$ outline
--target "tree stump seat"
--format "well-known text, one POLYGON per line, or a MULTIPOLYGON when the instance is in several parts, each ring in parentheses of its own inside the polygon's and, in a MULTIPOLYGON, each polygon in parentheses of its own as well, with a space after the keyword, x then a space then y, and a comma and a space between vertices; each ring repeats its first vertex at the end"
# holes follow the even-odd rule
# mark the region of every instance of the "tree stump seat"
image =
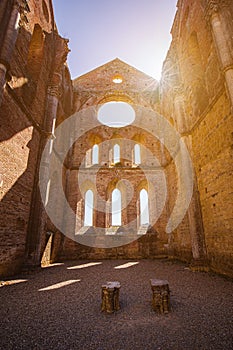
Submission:
POLYGON ((159 313, 168 313, 170 310, 170 294, 169 285, 167 280, 151 279, 150 282, 153 295, 152 304, 153 310, 159 313))
POLYGON ((108 313, 114 313, 112 312, 117 311, 120 309, 119 296, 119 291, 121 286, 120 283, 121 282, 115 281, 111 282, 107 282, 106 284, 102 285, 102 300, 101 311, 105 311, 108 313))

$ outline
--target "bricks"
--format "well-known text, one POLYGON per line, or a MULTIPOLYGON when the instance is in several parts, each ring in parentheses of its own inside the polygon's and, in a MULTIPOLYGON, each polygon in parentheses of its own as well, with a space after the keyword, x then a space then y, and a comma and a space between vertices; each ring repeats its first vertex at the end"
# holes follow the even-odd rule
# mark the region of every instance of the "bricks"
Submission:
MULTIPOLYGON (((13 37, 6 40, 5 36, 12 13, 12 2, 3 0, 0 6, 0 18, 2 26, 0 33, 0 46, 5 47, 4 54, 0 51, 0 58, 9 70, 1 75, 2 86, 7 85, 3 90, 1 110, 0 131, 1 140, 0 149, 0 233, 1 237, 0 272, 5 275, 15 273, 25 261, 32 259, 38 265, 46 247, 46 232, 51 230, 51 256, 46 256, 46 260, 78 258, 154 258, 160 256, 169 256, 192 262, 206 261, 216 271, 233 276, 232 234, 233 222, 233 164, 232 160, 233 132, 232 108, 230 98, 232 90, 227 79, 233 63, 222 61, 228 51, 219 52, 219 42, 213 39, 210 20, 211 15, 200 0, 190 3, 186 0, 178 8, 172 29, 173 39, 164 63, 161 81, 157 81, 118 59, 112 61, 70 82, 69 69, 63 65, 68 52, 67 42, 56 33, 48 1, 30 1, 30 11, 26 10, 22 17, 16 43, 13 37), (41 201, 38 185, 39 160, 47 137, 45 132, 51 132, 51 115, 48 105, 48 91, 52 96, 50 100, 58 99, 58 105, 52 104, 53 113, 57 107, 57 125, 72 114, 78 113, 76 129, 86 131, 74 144, 68 153, 64 168, 64 189, 68 201, 76 216, 76 222, 66 222, 76 230, 82 229, 84 218, 84 195, 89 188, 93 189, 96 200, 93 219, 93 236, 98 235, 98 227, 111 230, 110 200, 113 189, 119 187, 122 192, 123 203, 121 232, 135 235, 140 230, 139 211, 139 193, 142 188, 148 190, 151 230, 145 236, 122 247, 103 249, 84 246, 64 237, 46 217, 41 201), (166 225, 176 202, 179 180, 172 156, 159 140, 159 136, 166 140, 171 140, 171 133, 164 135, 158 122, 158 114, 169 121, 188 145, 195 172, 195 195, 180 225, 172 233, 166 234, 166 225), (137 124, 117 129, 95 123, 99 104, 109 101, 123 101, 131 104, 135 107, 137 124), (99 146, 99 168, 90 165, 90 152, 95 143, 99 146), (111 149, 116 141, 121 145, 121 158, 117 165, 113 164, 111 149), (133 150, 136 143, 141 145, 142 169, 133 162, 133 150), (163 204, 164 187, 159 176, 162 171, 165 175, 167 191, 166 200, 163 204), (81 107, 85 112, 88 107, 92 108, 91 119, 79 113, 81 107), (117 73, 123 77, 122 84, 114 84, 112 79, 117 73), (133 222, 128 233, 126 226, 133 222), (160 211, 159 219, 155 216, 160 211)), ((226 7, 220 5, 220 26, 218 35, 225 33, 229 50, 233 47, 231 26, 232 6, 226 7)), ((67 143, 70 139, 70 133, 63 137, 67 143)), ((57 209, 62 214, 62 203, 57 209)))
MULTIPOLYGON (((34 234, 29 227, 29 223, 33 221, 32 227, 39 227, 32 211, 35 206, 39 206, 39 202, 34 195, 37 190, 39 160, 42 145, 45 139, 43 131, 46 106, 47 91, 53 60, 53 52, 57 52, 63 39, 59 38, 55 40, 51 34, 54 27, 51 13, 48 17, 52 20, 46 20, 42 6, 42 2, 30 1, 30 12, 25 12, 22 16, 16 42, 11 38, 7 40, 6 29, 9 24, 14 2, 3 0, 0 6, 0 19, 4 18, 3 26, 0 31, 0 46, 5 47, 5 51, 0 53, 0 61, 4 58, 7 64, 7 81, 3 93, 0 109, 0 172, 1 176, 0 199, 0 235, 1 239, 0 248, 0 276, 13 274, 19 271, 27 259, 27 245, 30 241, 29 237, 34 234), (41 35, 40 52, 32 50, 36 43, 35 28, 39 28, 41 35), (36 76, 31 74, 34 70, 36 65, 37 72, 36 76), (33 60, 29 58, 33 55, 33 60)), ((38 256, 42 255, 44 237, 40 237, 37 242, 38 256)), ((72 83, 63 81, 64 86, 72 83)), ((60 112, 63 107, 63 100, 60 105, 60 112)))
MULTIPOLYGON (((221 71, 222 64, 211 29, 211 24, 205 25, 210 18, 204 17, 201 7, 201 1, 195 1, 190 8, 185 0, 178 10, 172 30, 173 40, 165 62, 161 81, 162 87, 166 82, 166 72, 176 74, 177 92, 172 84, 166 88, 161 96, 161 111, 168 119, 172 113, 175 121, 178 116, 175 110, 173 101, 178 97, 184 100, 186 125, 186 133, 190 135, 192 140, 191 154, 196 174, 201 206, 207 257, 212 268, 216 271, 221 271, 233 276, 233 270, 229 272, 233 263, 232 254, 233 202, 233 182, 232 173, 233 169, 232 154, 232 128, 233 122, 229 94, 226 88, 227 84, 221 71), (205 101, 197 94, 202 91, 205 101), (194 41, 193 33, 197 33, 194 41)), ((172 235, 171 252, 173 247, 175 256, 188 260, 190 245, 189 225, 186 218, 172 235)), ((220 4, 219 9, 221 13, 221 31, 225 32, 225 36, 232 35, 232 28, 226 29, 228 18, 227 10, 232 14, 232 7, 227 9, 220 4)), ((172 185, 174 182, 172 172, 168 172, 168 180, 172 185)), ((229 40, 231 48, 233 43, 229 40)))
POLYGON ((105 311, 108 313, 113 313, 114 311, 118 311, 120 308, 119 296, 120 288, 121 287, 120 282, 116 281, 112 282, 107 282, 106 284, 102 285, 102 300, 101 311, 105 311))
POLYGON ((168 281, 165 280, 151 279, 150 282, 153 295, 152 298, 152 304, 153 310, 161 314, 165 313, 165 314, 169 312, 170 310, 170 293, 168 281))

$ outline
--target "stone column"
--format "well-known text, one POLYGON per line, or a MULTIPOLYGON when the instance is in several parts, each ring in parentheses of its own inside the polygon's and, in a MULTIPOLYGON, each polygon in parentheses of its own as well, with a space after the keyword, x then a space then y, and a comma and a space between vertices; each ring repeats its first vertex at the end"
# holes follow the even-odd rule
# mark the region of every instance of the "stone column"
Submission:
POLYGON ((74 239, 75 238, 76 228, 77 230, 83 226, 85 206, 85 202, 84 198, 82 199, 81 200, 79 205, 81 206, 81 211, 81 215, 76 217, 77 213, 78 195, 77 191, 78 177, 78 172, 75 168, 74 170, 70 169, 71 170, 67 170, 68 177, 67 178, 66 185, 66 189, 65 189, 67 200, 71 209, 73 209, 67 212, 65 210, 63 213, 63 229, 66 233, 66 234, 70 239, 74 239))
POLYGON ((181 134, 186 132, 187 131, 187 127, 185 111, 184 98, 182 95, 178 94, 174 97, 174 102, 175 118, 175 122, 177 131, 181 134))
POLYGON ((209 0, 206 9, 206 14, 209 19, 211 26, 216 47, 221 63, 223 72, 225 76, 226 84, 230 99, 232 110, 233 108, 233 55, 231 51, 228 43, 229 37, 233 38, 231 33, 231 37, 224 30, 222 23, 224 11, 225 8, 231 4, 229 0, 209 0))
POLYGON ((47 103, 46 115, 45 126, 45 130, 48 134, 48 137, 46 134, 41 141, 43 150, 47 142, 49 142, 49 146, 46 155, 44 152, 43 162, 40 166, 41 182, 43 191, 46 191, 46 196, 48 199, 49 195, 50 173, 50 161, 53 148, 55 126, 56 124, 57 110, 59 99, 59 91, 58 86, 48 86, 47 103))
MULTIPOLYGON (((191 241, 193 260, 192 264, 200 266, 200 269, 205 265, 206 261, 206 251, 204 239, 204 231, 203 227, 201 210, 199 194, 195 172, 195 169, 193 169, 194 174, 193 179, 193 193, 191 201, 187 211, 189 224, 189 229, 191 241)), ((185 144, 189 152, 189 156, 193 159, 192 148, 192 136, 187 134, 188 132, 183 91, 182 86, 177 86, 176 90, 176 94, 174 98, 174 107, 176 127, 177 131, 181 134, 181 139, 185 144)))
MULTIPOLYGON (((204 232, 202 218, 200 202, 199 194, 195 172, 194 168, 193 185, 193 193, 191 201, 187 212, 188 212, 189 227, 191 239, 192 250, 193 260, 191 266, 193 269, 202 270, 206 270, 206 263, 207 263, 205 242, 204 237, 204 232)), ((192 138, 189 134, 189 136, 183 136, 182 139, 186 145, 186 146, 189 151, 190 156, 192 159, 192 138)))
MULTIPOLYGON (((53 86, 48 88, 45 128, 46 133, 41 136, 40 152, 43 152, 45 146, 48 141, 51 144, 43 158, 43 164, 41 161, 38 165, 38 172, 40 169, 40 185, 42 192, 46 194, 45 204, 48 204, 50 193, 50 161, 52 152, 53 144, 53 136, 55 125, 57 112, 58 100, 58 96, 56 93, 57 89, 53 86)), ((41 200, 39 185, 35 190, 32 201, 37 203, 33 208, 29 225, 29 230, 27 239, 26 258, 26 266, 39 266, 40 264, 42 244, 43 240, 42 239, 46 221, 46 213, 44 209, 44 206, 41 200)), ((41 158, 41 154, 39 158, 41 158)))
MULTIPOLYGON (((137 195, 138 195, 137 189, 134 186, 133 191, 133 196, 131 200, 126 207, 127 215, 128 216, 123 219, 128 220, 123 223, 126 225, 128 225, 130 232, 131 233, 136 233, 140 225, 138 201, 137 195)), ((131 193, 130 189, 126 189, 126 197, 130 199, 131 193)))
MULTIPOLYGON (((54 58, 53 65, 51 68, 51 79, 48 87, 47 94, 46 114, 44 124, 44 134, 41 135, 40 148, 38 159, 37 172, 37 178, 40 170, 40 183, 43 193, 46 193, 46 203, 49 199, 50 175, 50 165, 53 146, 54 133, 56 124, 57 112, 60 94, 62 79, 61 71, 68 53, 67 40, 60 37, 58 34, 54 33, 54 40, 53 45, 54 51, 54 58), (43 157, 43 164, 40 163, 42 153, 47 142, 51 143, 43 157)), ((33 266, 39 266, 42 252, 43 237, 46 220, 46 215, 41 198, 39 184, 34 188, 33 195, 33 200, 32 198, 33 205, 30 216, 28 231, 26 253, 26 265, 33 266)))
POLYGON ((0 107, 2 102, 2 97, 5 84, 6 80, 6 75, 7 69, 5 65, 1 63, 0 64, 0 107))
POLYGON ((105 229, 106 229, 111 226, 111 202, 109 198, 106 198, 106 202, 105 217, 105 229))
POLYGON ((15 1, 12 10, 7 29, 5 35, 3 45, 1 49, 0 62, 0 107, 1 105, 3 92, 6 81, 6 74, 8 69, 17 38, 19 25, 20 15, 20 1, 16 0, 15 1))

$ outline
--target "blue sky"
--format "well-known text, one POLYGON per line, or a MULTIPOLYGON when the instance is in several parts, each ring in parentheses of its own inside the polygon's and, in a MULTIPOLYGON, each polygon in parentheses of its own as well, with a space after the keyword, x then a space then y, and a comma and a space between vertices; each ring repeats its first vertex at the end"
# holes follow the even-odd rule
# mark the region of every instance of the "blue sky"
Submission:
POLYGON ((59 32, 62 36, 70 39, 69 47, 71 50, 68 57, 68 63, 71 73, 73 79, 117 57, 140 70, 153 77, 159 80, 163 61, 164 61, 171 39, 170 31, 176 10, 176 0, 120 0, 116 1, 110 0, 53 0, 55 16, 59 32))

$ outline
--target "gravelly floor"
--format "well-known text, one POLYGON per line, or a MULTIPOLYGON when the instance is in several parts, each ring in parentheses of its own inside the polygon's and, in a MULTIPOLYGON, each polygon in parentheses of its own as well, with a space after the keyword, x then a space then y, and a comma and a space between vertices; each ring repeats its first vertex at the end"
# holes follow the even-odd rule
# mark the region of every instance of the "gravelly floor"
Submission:
POLYGON ((174 350, 218 349, 229 350, 233 349, 233 281, 213 274, 192 272, 181 263, 174 263, 164 260, 142 260, 136 265, 123 269, 113 268, 129 261, 102 261, 102 264, 84 268, 68 269, 70 267, 85 264, 86 261, 67 262, 62 265, 45 268, 40 272, 17 276, 13 280, 24 279, 28 281, 16 283, 12 281, 0 288, 0 349, 40 349, 45 350, 49 349, 122 350, 149 350, 153 349, 174 350), (168 315, 157 315, 151 308, 151 302, 152 294, 149 282, 151 278, 167 279, 170 285, 172 310, 168 315), (119 280, 122 286, 120 292, 121 310, 114 314, 106 314, 100 312, 101 296, 101 285, 110 280, 119 280), (39 290, 69 280, 80 280, 57 289, 39 290))

